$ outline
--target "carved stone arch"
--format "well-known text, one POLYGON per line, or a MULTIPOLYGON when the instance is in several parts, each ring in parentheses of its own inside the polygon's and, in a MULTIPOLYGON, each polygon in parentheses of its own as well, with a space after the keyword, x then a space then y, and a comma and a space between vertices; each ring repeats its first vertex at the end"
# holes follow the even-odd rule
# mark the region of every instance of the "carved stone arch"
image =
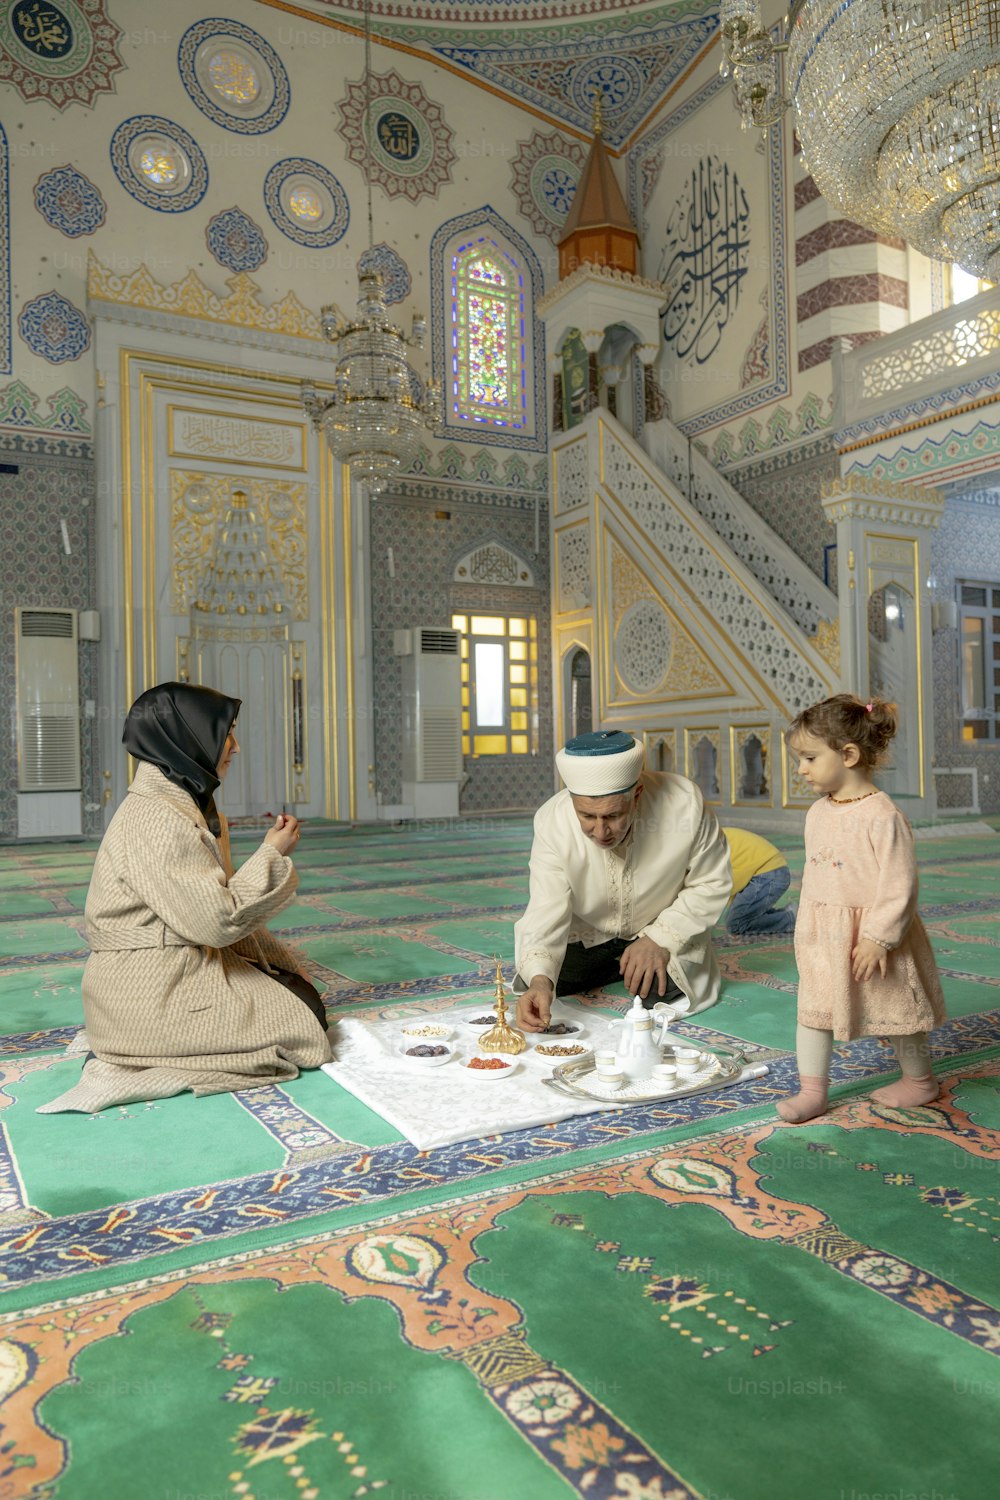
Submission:
POLYGON ((430 246, 432 374, 441 382, 444 397, 443 434, 485 445, 544 450, 547 444, 546 419, 545 330, 535 311, 544 289, 544 278, 538 257, 520 233, 488 204, 446 221, 435 233, 430 246), (523 277, 525 332, 524 343, 525 401, 524 424, 518 429, 498 425, 494 428, 456 418, 453 408, 450 343, 451 317, 451 264, 456 252, 473 240, 481 238, 518 267, 523 277))
POLYGON ((592 685, 592 658, 589 646, 575 639, 566 644, 560 663, 564 723, 562 727, 564 742, 580 734, 590 732, 594 724, 594 709, 592 685))

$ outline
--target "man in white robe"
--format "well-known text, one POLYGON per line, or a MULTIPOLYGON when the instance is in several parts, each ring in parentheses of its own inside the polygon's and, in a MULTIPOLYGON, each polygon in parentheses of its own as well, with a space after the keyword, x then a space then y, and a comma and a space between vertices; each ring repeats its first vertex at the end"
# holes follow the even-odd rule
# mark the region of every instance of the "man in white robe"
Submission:
POLYGON ((638 994, 651 1005, 659 998, 690 997, 692 1014, 712 1005, 718 997, 721 980, 710 932, 731 897, 732 881, 728 845, 695 783, 675 774, 643 772, 643 747, 622 731, 600 731, 572 739, 555 758, 565 787, 536 812, 530 863, 530 897, 524 914, 515 925, 517 1025, 536 1032, 549 1025, 553 995, 575 993, 623 979, 630 994, 638 994))

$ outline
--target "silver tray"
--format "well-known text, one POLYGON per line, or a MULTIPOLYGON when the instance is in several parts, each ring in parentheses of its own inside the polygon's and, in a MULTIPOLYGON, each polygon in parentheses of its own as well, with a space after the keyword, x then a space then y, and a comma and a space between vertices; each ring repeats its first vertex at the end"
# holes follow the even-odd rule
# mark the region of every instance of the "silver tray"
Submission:
MULTIPOLYGON (((617 1091, 597 1084, 596 1069, 592 1053, 557 1066, 551 1075, 540 1081, 557 1092, 573 1098, 595 1100, 610 1105, 638 1103, 684 1097, 710 1091, 737 1081, 747 1063, 744 1053, 738 1049, 715 1044, 698 1049, 704 1062, 689 1076, 666 1088, 656 1079, 635 1080, 617 1091)), ((686 1047, 693 1047, 693 1039, 676 1036, 670 1040, 686 1047)))

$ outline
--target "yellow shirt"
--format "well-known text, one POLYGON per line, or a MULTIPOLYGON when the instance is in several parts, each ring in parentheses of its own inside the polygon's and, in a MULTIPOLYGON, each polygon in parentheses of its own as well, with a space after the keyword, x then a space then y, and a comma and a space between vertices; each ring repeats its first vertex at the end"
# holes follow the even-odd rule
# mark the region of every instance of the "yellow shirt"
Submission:
POLYGON ((732 895, 741 892, 754 876, 782 867, 787 861, 775 846, 761 836, 743 829, 726 827, 722 830, 729 845, 733 876, 732 895))

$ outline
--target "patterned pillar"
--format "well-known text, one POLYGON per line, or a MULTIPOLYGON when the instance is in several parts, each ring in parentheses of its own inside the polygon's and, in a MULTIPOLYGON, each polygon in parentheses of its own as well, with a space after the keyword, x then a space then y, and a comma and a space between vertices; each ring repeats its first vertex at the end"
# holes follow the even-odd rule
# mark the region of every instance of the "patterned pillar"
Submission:
POLYGON ((842 688, 866 698, 874 694, 897 702, 900 720, 889 767, 879 776, 880 784, 902 803, 909 816, 933 816, 936 808, 932 773, 933 747, 930 603, 925 581, 930 571, 930 534, 939 524, 945 500, 939 491, 926 487, 900 485, 863 476, 848 476, 823 486, 822 505, 837 531, 842 688))
POLYGON ((842 337, 853 348, 898 329, 908 322, 908 278, 906 246, 902 239, 884 237, 841 216, 821 195, 811 175, 800 176, 795 186, 796 281, 799 372, 806 371, 830 359, 833 346, 842 337))

